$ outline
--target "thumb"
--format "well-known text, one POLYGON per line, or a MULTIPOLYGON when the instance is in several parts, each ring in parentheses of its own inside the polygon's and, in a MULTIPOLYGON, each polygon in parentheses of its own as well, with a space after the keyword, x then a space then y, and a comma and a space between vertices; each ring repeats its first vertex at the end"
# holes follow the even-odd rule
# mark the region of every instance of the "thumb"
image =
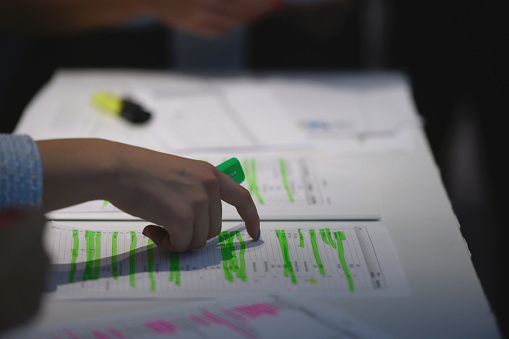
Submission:
POLYGON ((165 250, 172 252, 177 252, 172 245, 170 239, 170 234, 162 227, 154 225, 147 225, 144 229, 142 233, 153 241, 155 245, 165 250))

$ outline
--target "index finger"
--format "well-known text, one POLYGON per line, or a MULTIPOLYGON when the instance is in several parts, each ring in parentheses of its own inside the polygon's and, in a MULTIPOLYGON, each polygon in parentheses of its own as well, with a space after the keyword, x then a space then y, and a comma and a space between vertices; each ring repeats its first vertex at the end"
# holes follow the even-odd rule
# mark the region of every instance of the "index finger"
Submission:
POLYGON ((251 237, 255 240, 258 240, 260 236, 260 219, 254 202, 249 191, 240 185, 227 175, 218 170, 216 174, 219 180, 219 186, 221 198, 224 201, 234 206, 245 223, 246 229, 251 237))

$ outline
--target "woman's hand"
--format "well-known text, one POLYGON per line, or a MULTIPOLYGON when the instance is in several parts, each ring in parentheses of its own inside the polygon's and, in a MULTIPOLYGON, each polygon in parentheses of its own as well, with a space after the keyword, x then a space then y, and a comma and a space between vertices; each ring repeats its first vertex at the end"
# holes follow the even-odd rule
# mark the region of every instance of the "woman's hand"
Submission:
POLYGON ((221 199, 235 207, 245 222, 247 231, 253 239, 258 239, 259 227, 259 217, 254 203, 248 191, 222 172, 206 162, 188 159, 123 144, 97 139, 68 139, 43 141, 37 142, 41 155, 44 179, 43 188, 43 209, 48 211, 90 200, 102 199, 107 200, 123 211, 154 223, 163 227, 152 225, 146 227, 144 233, 153 240, 156 245, 170 251, 182 252, 188 249, 202 248, 207 240, 218 235, 221 230, 222 210, 221 199))

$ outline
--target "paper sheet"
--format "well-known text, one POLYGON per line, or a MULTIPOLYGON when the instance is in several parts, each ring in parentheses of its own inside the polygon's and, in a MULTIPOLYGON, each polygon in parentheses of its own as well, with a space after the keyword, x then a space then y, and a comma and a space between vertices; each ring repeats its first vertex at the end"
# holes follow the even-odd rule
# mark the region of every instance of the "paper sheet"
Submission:
POLYGON ((356 75, 340 75, 336 77, 274 77, 262 78, 243 76, 227 78, 180 76, 147 72, 61 71, 37 95, 25 111, 15 133, 26 133, 37 139, 76 137, 99 137, 171 153, 193 150, 222 151, 226 149, 245 150, 256 150, 299 148, 320 148, 320 140, 334 141, 330 149, 341 155, 358 154, 350 151, 353 147, 368 153, 412 151, 407 139, 402 139, 401 131, 422 125, 413 105, 405 78, 396 73, 356 75), (143 126, 134 126, 119 118, 100 111, 91 105, 91 95, 97 91, 107 91, 134 98, 153 112, 154 120, 143 126))
POLYGON ((345 297, 381 297, 409 295, 409 289, 385 226, 377 222, 355 223, 323 222, 262 222, 261 240, 253 241, 246 232, 243 223, 225 230, 218 237, 211 239, 203 249, 177 254, 161 250, 142 234, 140 225, 127 229, 113 222, 103 222, 103 227, 86 227, 86 221, 64 224, 52 223, 46 238, 46 245, 51 258, 51 263, 48 296, 59 299, 150 298, 217 298, 244 295, 251 293, 284 291, 305 294, 345 297))
POLYGON ((350 315, 341 309, 316 300, 308 301, 279 294, 263 294, 254 296, 210 302, 202 302, 198 305, 167 307, 116 316, 111 316, 24 330, 12 333, 4 338, 35 338, 39 339, 50 338, 158 338, 170 336, 180 338, 336 338, 354 339, 369 338, 391 338, 388 334, 373 326, 350 315))
POLYGON ((281 110, 273 95, 265 95, 263 99, 263 110, 258 110, 255 117, 249 117, 252 112, 232 104, 231 100, 221 89, 212 85, 209 79, 203 77, 201 85, 191 86, 176 90, 170 86, 166 86, 167 92, 160 89, 143 87, 136 82, 136 75, 120 84, 115 76, 109 77, 103 74, 96 77, 82 77, 63 74, 49 83, 30 104, 16 129, 16 133, 27 133, 36 139, 83 137, 91 137, 102 138, 171 153, 175 153, 184 150, 205 150, 269 148, 271 147, 305 145, 305 138, 288 121, 285 110, 281 110), (129 97, 138 102, 152 113, 152 119, 142 125, 133 125, 123 119, 94 107, 90 99, 96 91, 107 91, 122 97, 129 97), (289 126, 273 134, 275 128, 283 123, 289 126), (271 127, 267 129, 266 122, 272 122, 271 127), (252 121, 265 122, 256 124, 252 121))
POLYGON ((299 126, 300 130, 306 133, 311 139, 330 138, 356 133, 365 135, 392 132, 421 126, 422 122, 414 105, 408 80, 402 73, 394 72, 373 72, 371 73, 344 73, 337 77, 327 77, 318 75, 314 77, 298 76, 291 78, 272 76, 265 80, 262 86, 273 93, 278 93, 277 100, 282 103, 299 126))
MULTIPOLYGON (((280 220, 338 219, 345 220, 376 220, 380 218, 380 203, 378 198, 377 177, 373 170, 356 165, 354 160, 345 159, 339 160, 315 157, 281 156, 274 154, 225 153, 221 155, 217 154, 192 155, 193 158, 208 161, 216 166, 230 157, 237 155, 246 175, 246 180, 241 184, 251 193, 261 219, 280 220)), ((110 203, 103 201, 93 201, 50 213, 52 219, 98 219, 96 218, 122 220, 135 218, 118 210, 110 203)), ((223 219, 232 220, 241 220, 235 208, 223 202, 223 219)))
POLYGON ((234 90, 237 86, 225 88, 216 84, 212 81, 208 81, 209 86, 205 89, 190 91, 151 91, 138 85, 133 90, 146 104, 154 112, 155 118, 153 122, 154 130, 160 136, 164 138, 169 148, 176 151, 184 150, 261 149, 284 147, 306 146, 306 136, 299 131, 287 111, 283 109, 281 104, 269 90, 257 86, 238 91, 234 90))

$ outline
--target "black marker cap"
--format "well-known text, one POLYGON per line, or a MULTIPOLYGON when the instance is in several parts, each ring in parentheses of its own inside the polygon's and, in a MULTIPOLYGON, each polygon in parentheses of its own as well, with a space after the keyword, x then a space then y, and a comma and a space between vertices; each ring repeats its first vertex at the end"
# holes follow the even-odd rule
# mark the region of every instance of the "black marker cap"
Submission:
POLYGON ((145 110, 138 104, 134 102, 129 99, 122 99, 122 108, 120 114, 122 117, 131 122, 138 124, 147 122, 151 118, 151 114, 145 110))

